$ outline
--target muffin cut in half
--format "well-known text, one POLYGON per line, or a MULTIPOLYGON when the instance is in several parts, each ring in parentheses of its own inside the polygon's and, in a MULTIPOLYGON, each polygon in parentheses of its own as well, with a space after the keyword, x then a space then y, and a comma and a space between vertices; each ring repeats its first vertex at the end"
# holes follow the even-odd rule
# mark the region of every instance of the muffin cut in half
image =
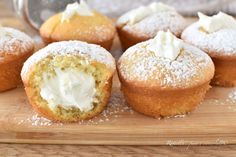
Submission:
POLYGON ((121 83, 121 88, 128 103, 133 109, 146 115, 155 117, 164 116, 173 116, 187 113, 193 110, 203 99, 207 91, 210 87, 209 83, 214 74, 214 66, 210 57, 199 49, 185 43, 169 32, 164 32, 160 31, 155 38, 138 44, 128 49, 120 58, 117 65, 118 73, 121 83))
POLYGON ((72 122, 84 119, 88 119, 93 117, 103 111, 107 104, 109 99, 112 85, 112 79, 115 68, 115 62, 110 53, 100 46, 77 41, 65 41, 63 42, 53 43, 35 53, 24 64, 21 74, 22 78, 29 101, 36 110, 38 112, 44 116, 52 120, 66 122, 72 122))
POLYGON ((231 87, 236 86, 236 21, 233 17, 221 12, 211 17, 205 15, 199 12, 199 21, 191 25, 184 30, 181 38, 185 41, 201 49, 207 53, 212 59, 215 65, 215 75, 211 83, 213 85, 221 86, 226 87, 231 87))
POLYGON ((165 31, 169 30, 178 37, 180 37, 182 32, 187 25, 187 23, 185 19, 178 13, 176 11, 173 7, 168 6, 162 3, 161 3, 154 2, 146 6, 142 6, 133 10, 129 11, 120 17, 117 21, 116 26, 122 46, 123 50, 125 50, 131 46, 132 46, 140 42, 142 42, 155 37, 158 31, 165 31))
POLYGON ((107 17, 94 10, 90 9, 85 2, 81 0, 80 4, 76 2, 72 4, 68 4, 64 12, 54 15, 44 22, 40 29, 40 34, 44 41, 48 43, 60 41, 77 40, 99 45, 103 47, 108 50, 111 48, 116 32, 115 28, 112 21, 107 17))
POLYGON ((28 57, 34 52, 34 42, 29 36, 22 32, 18 30, 12 28, 6 27, 1 27, 0 25, 0 92, 8 90, 14 88, 18 87, 17 86, 21 81, 20 74, 23 64, 28 57))

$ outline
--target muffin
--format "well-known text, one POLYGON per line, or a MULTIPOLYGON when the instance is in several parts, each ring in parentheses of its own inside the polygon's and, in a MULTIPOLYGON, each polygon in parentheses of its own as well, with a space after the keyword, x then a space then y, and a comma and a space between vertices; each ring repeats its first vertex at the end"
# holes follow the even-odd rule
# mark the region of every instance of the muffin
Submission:
POLYGON ((178 37, 179 37, 186 26, 187 24, 186 20, 179 14, 177 13, 175 9, 171 7, 161 3, 154 2, 147 6, 142 6, 136 9, 130 11, 121 16, 117 21, 116 26, 122 46, 123 50, 125 50, 131 46, 132 46, 138 43, 155 37, 158 31, 162 30, 165 31, 169 30, 178 37))
POLYGON ((40 34, 44 41, 48 43, 60 41, 77 40, 100 45, 101 46, 108 50, 111 48, 114 37, 115 37, 116 31, 112 21, 105 16, 94 10, 90 9, 84 1, 81 1, 79 5, 77 2, 72 4, 68 4, 64 12, 55 15, 51 17, 41 26, 40 30, 40 34))
POLYGON ((203 99, 207 91, 210 87, 209 83, 214 74, 214 65, 210 57, 205 53, 199 49, 188 44, 177 38, 170 32, 159 31, 155 38, 138 44, 131 47, 124 52, 117 64, 118 74, 121 84, 121 89, 123 92, 127 103, 136 111, 148 116, 157 117, 173 116, 187 113, 194 110, 194 109, 203 99))
POLYGON ((198 13, 199 17, 199 21, 191 25, 185 29, 183 33, 181 38, 185 41, 196 46, 206 52, 212 59, 215 65, 215 69, 216 69, 214 78, 211 83, 213 85, 228 87, 236 86, 236 21, 233 17, 221 12, 218 13, 218 14, 211 17, 205 15, 201 13, 198 13))
POLYGON ((37 112, 45 117, 54 121, 69 122, 74 122, 79 120, 92 118, 102 112, 106 106, 111 92, 113 74, 115 70, 115 62, 111 54, 101 47, 96 45, 78 41, 63 41, 61 42, 53 43, 33 54, 25 63, 22 70, 21 75, 25 88, 26 93, 30 103, 37 112))
POLYGON ((18 30, 12 28, 6 27, 0 27, 0 59, 1 57, 0 64, 0 92, 15 88, 17 87, 17 86, 21 81, 20 76, 20 72, 24 62, 33 52, 34 50, 34 43, 32 39, 29 36, 22 32, 18 30))

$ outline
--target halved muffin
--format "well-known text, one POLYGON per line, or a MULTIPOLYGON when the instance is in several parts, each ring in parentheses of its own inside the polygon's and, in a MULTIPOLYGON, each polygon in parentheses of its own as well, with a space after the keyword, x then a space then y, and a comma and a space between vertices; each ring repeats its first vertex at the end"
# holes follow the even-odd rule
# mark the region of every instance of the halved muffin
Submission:
POLYGON ((39 113, 52 120, 68 122, 91 118, 103 111, 109 99, 112 85, 112 77, 115 70, 115 62, 110 53, 100 46, 77 41, 65 41, 51 44, 37 52, 25 62, 21 75, 29 101, 32 105, 39 113))

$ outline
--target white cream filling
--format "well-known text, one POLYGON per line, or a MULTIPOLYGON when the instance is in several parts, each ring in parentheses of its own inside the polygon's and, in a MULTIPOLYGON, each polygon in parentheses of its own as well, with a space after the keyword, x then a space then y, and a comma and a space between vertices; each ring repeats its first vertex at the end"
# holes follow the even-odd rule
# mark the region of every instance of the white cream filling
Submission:
POLYGON ((94 15, 93 12, 85 2, 84 0, 81 0, 80 3, 76 2, 71 4, 68 4, 65 10, 62 14, 61 22, 68 21, 75 15, 78 14, 82 16, 92 16, 94 15))
POLYGON ((220 12, 216 15, 210 17, 205 15, 200 12, 198 12, 199 20, 198 22, 200 27, 201 27, 206 31, 209 33, 212 33, 217 31, 221 29, 229 28, 232 29, 236 29, 236 21, 233 17, 222 12, 220 12))
POLYGON ((169 6, 162 3, 153 2, 153 3, 149 4, 151 5, 146 6, 142 6, 138 8, 132 10, 128 12, 122 16, 120 17, 123 18, 128 18, 127 23, 132 24, 134 24, 151 15, 159 12, 174 11, 176 10, 174 8, 169 6))
POLYGON ((183 47, 183 42, 172 34, 169 30, 167 32, 161 31, 159 31, 154 39, 151 39, 150 43, 147 47, 147 50, 154 52, 155 56, 160 57, 167 58, 171 60, 175 60, 178 56, 180 54, 181 50, 183 47))
POLYGON ((85 112, 89 111, 94 108, 93 104, 96 100, 95 96, 96 96, 95 80, 94 77, 88 74, 72 69, 60 70, 62 69, 55 69, 55 76, 52 76, 47 73, 44 73, 43 78, 43 82, 41 86, 41 89, 40 94, 42 98, 48 102, 48 105, 51 110, 54 110, 57 106, 61 106, 61 107, 66 109, 74 107, 80 109, 80 111, 85 112))

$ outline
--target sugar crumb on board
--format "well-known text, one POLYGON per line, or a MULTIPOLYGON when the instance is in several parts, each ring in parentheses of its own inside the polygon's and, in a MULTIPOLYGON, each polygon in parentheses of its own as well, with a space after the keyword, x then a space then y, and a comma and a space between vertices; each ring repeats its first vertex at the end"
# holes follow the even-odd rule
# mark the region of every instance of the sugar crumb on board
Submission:
POLYGON ((236 112, 236 89, 235 89, 231 91, 228 96, 227 101, 230 105, 229 107, 228 105, 228 109, 229 109, 234 112, 236 112))

